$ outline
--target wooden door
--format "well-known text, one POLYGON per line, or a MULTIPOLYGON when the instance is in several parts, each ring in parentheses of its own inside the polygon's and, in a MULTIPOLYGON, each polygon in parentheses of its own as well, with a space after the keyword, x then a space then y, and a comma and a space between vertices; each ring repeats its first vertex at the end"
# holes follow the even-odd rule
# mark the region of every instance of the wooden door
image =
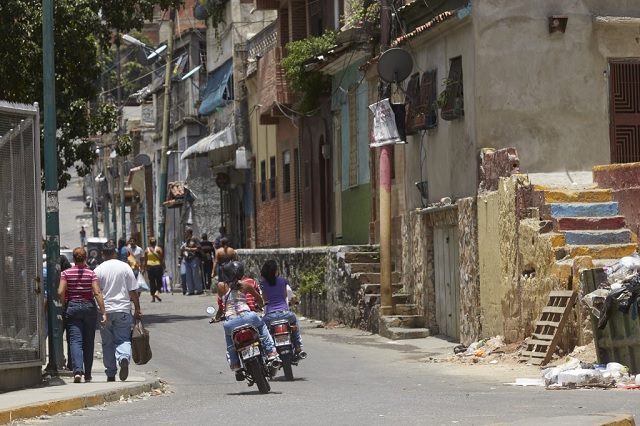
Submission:
POLYGON ((610 107, 610 145, 612 163, 627 163, 640 161, 640 60, 634 59, 632 60, 613 60, 609 61, 610 107))
POLYGON ((459 277, 460 273, 458 249, 457 227, 434 227, 434 262, 436 309, 436 319, 440 334, 446 335, 457 340, 460 338, 460 322, 459 318, 460 306, 460 290, 459 277))

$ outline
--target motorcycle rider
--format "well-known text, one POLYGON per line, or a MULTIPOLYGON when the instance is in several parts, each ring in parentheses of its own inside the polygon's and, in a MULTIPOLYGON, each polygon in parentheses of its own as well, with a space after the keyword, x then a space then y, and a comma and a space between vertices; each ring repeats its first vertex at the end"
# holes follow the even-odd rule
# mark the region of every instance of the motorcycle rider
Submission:
POLYGON ((251 294, 259 305, 263 305, 263 299, 248 280, 241 280, 244 276, 244 265, 238 261, 232 261, 223 266, 227 282, 218 282, 218 295, 223 299, 224 317, 224 328, 227 347, 227 357, 230 367, 236 374, 236 379, 241 381, 245 378, 240 369, 240 362, 232 338, 232 332, 235 328, 246 324, 250 324, 257 328, 262 338, 270 362, 279 357, 267 328, 262 320, 255 312, 251 311, 247 301, 247 294, 251 294))
POLYGON ((279 268, 276 260, 267 260, 263 265, 261 269, 261 274, 264 279, 260 281, 260 287, 265 300, 265 312, 263 319, 268 329, 272 322, 278 320, 285 319, 292 325, 292 338, 294 342, 295 354, 298 358, 305 359, 306 355, 302 348, 302 341, 298 325, 296 316, 293 312, 289 310, 287 293, 288 284, 287 279, 279 275, 279 268))

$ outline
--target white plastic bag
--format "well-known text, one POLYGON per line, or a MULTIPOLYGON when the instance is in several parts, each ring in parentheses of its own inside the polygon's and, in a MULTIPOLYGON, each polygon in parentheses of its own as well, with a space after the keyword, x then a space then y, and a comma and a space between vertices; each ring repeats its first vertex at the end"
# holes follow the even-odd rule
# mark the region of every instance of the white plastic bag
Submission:
POLYGON ((141 273, 138 273, 137 281, 138 285, 138 290, 147 292, 151 291, 147 283, 143 273, 139 272, 141 273))

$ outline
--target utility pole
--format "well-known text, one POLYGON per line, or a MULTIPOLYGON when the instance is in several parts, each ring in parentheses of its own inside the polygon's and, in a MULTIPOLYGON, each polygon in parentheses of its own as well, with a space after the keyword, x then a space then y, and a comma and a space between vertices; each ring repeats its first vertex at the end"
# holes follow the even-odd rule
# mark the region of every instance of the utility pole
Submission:
POLYGON ((168 163, 167 153, 169 142, 171 95, 171 88, 172 66, 173 48, 175 9, 170 7, 169 30, 166 60, 164 101, 163 114, 162 140, 160 164, 160 179, 157 199, 159 216, 157 244, 163 248, 165 244, 165 213, 164 202, 166 198, 168 163))
POLYGON ((59 203, 57 187, 58 186, 56 126, 55 77, 53 0, 43 0, 43 83, 44 105, 44 164, 45 186, 47 276, 48 322, 49 326, 48 331, 49 359, 46 370, 52 378, 52 384, 61 384, 58 371, 63 368, 62 323, 62 307, 57 296, 57 285, 59 274, 58 264, 60 255, 59 248, 59 203))
MULTIPOLYGON (((116 53, 117 61, 117 99, 118 121, 118 129, 117 133, 118 141, 119 143, 119 138, 122 133, 123 119, 121 92, 121 39, 120 34, 118 31, 116 41, 116 45, 117 49, 116 53)), ((126 239, 126 216, 125 207, 124 182, 125 178, 124 173, 124 158, 119 155, 116 158, 118 169, 119 182, 121 226, 121 237, 126 239)))
MULTIPOLYGON (((392 279, 391 262, 391 176, 393 152, 394 148, 394 144, 388 144, 380 147, 379 164, 379 209, 380 231, 380 290, 381 298, 380 315, 392 315, 394 310, 392 297, 391 284, 392 279)), ((381 53, 388 49, 389 45, 391 18, 391 10, 389 4, 390 0, 381 0, 380 6, 381 26, 381 53)))

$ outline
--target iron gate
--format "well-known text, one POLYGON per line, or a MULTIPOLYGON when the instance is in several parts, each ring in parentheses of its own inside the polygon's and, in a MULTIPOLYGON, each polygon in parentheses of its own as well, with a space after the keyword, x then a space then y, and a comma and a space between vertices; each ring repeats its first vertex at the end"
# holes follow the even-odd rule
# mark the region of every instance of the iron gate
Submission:
POLYGON ((37 106, 14 104, 0 102, 0 372, 5 369, 41 366, 44 362, 44 296, 41 291, 43 266, 42 251, 39 129, 39 112, 37 106))

